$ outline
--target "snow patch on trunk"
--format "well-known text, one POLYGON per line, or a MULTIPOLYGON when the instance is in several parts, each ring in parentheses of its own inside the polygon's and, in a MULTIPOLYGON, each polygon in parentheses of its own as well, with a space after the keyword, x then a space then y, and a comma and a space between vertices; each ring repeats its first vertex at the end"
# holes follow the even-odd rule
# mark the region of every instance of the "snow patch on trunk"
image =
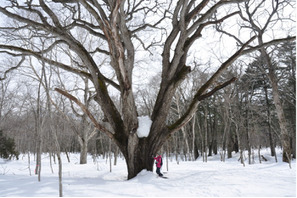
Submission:
POLYGON ((140 116, 142 117, 138 117, 139 126, 137 130, 137 134, 139 138, 141 138, 148 137, 150 130, 152 122, 150 118, 148 117, 150 116, 140 116))

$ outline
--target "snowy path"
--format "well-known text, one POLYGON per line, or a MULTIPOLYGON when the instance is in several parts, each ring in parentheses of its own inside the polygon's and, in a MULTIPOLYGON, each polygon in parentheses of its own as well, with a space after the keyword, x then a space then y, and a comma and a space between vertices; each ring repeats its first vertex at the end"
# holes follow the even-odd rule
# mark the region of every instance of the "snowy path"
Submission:
MULTIPOLYGON (((200 159, 194 162, 180 162, 179 165, 175 162, 169 162, 169 170, 166 175, 169 179, 158 178, 156 174, 148 171, 143 171, 134 179, 127 181, 126 178, 127 173, 124 160, 119 160, 118 165, 114 166, 110 174, 108 165, 105 160, 101 159, 94 163, 90 155, 87 165, 81 165, 77 164, 79 158, 78 154, 71 154, 71 164, 63 158, 63 190, 64 196, 95 196, 100 197, 105 196, 122 196, 126 197, 143 196, 157 197, 161 196, 190 197, 188 196, 203 197, 284 197, 296 197, 296 165, 295 160, 292 164, 292 169, 289 169, 288 164, 280 162, 276 163, 271 159, 267 162, 243 166, 234 158, 221 163, 217 157, 209 158, 207 164, 200 159)), ((37 176, 34 175, 30 176, 26 156, 18 161, 5 161, 0 158, 0 196, 28 197, 43 196, 58 196, 58 188, 57 165, 54 165, 54 174, 52 174, 49 165, 49 158, 44 154, 43 162, 41 182, 37 182, 37 176)), ((31 170, 34 171, 34 162, 31 162, 31 170)), ((162 168, 166 169, 166 162, 162 168)))

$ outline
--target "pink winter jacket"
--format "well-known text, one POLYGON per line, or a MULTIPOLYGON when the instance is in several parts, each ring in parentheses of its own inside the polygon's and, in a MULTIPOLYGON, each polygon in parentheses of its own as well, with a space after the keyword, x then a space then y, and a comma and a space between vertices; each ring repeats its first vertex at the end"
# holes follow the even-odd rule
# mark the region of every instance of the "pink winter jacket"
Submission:
POLYGON ((156 166, 159 168, 161 168, 162 156, 160 155, 156 157, 153 158, 156 160, 156 163, 157 161, 156 166))

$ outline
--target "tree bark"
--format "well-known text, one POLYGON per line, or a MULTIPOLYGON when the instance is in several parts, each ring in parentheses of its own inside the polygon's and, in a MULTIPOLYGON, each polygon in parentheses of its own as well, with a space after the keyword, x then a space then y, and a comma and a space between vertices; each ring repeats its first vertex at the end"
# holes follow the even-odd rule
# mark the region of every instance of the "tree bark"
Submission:
POLYGON ((81 149, 80 147, 80 164, 87 164, 87 160, 88 146, 87 141, 84 139, 82 139, 80 145, 81 149))
MULTIPOLYGON (((287 128, 287 123, 282 105, 280 98, 275 70, 271 60, 265 49, 261 48, 263 49, 260 50, 264 60, 268 67, 268 76, 272 89, 273 98, 274 104, 276 108, 277 115, 279 122, 281 133, 281 140, 283 148, 283 162, 288 162, 291 166, 291 155, 290 136, 289 132, 287 128)), ((263 43, 262 38, 263 37, 259 37, 260 43, 263 43)))
POLYGON ((281 132, 281 138, 283 149, 283 161, 286 162, 291 163, 291 155, 290 136, 289 132, 287 128, 287 122, 284 113, 282 105, 280 98, 277 83, 277 79, 276 81, 275 75, 272 69, 269 69, 269 79, 270 79, 273 91, 273 96, 274 104, 276 108, 278 118, 281 132))
POLYGON ((198 153, 197 155, 198 150, 196 146, 196 133, 195 129, 196 119, 196 114, 194 114, 192 121, 192 153, 191 151, 192 155, 192 161, 195 161, 198 157, 198 153))
POLYGON ((266 106, 267 121, 268 127, 269 143, 270 146, 271 156, 276 156, 276 154, 274 140, 272 132, 271 121, 271 117, 270 106, 271 106, 269 102, 267 86, 265 86, 264 89, 265 92, 266 106))
MULTIPOLYGON (((36 120, 35 126, 36 134, 37 142, 36 140, 37 145, 36 150, 37 148, 37 156, 36 163, 35 174, 38 175, 38 180, 40 183, 41 179, 41 158, 43 146, 43 133, 42 124, 43 120, 41 116, 41 106, 40 101, 41 93, 42 77, 39 82, 38 91, 37 102, 36 113, 35 122, 36 120)), ((42 74, 44 71, 44 65, 43 67, 42 74)))

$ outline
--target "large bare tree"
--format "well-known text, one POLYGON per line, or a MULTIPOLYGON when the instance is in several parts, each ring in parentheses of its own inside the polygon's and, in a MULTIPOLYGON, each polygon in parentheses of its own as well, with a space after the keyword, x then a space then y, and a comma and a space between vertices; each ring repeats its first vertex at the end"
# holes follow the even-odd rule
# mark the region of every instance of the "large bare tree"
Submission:
POLYGON ((126 160, 128 172, 128 179, 132 178, 144 169, 153 170, 153 156, 161 147, 170 135, 179 130, 190 121, 200 101, 205 99, 224 87, 233 82, 236 78, 227 79, 223 82, 217 81, 222 72, 241 56, 263 47, 296 38, 286 35, 282 38, 274 38, 262 43, 256 41, 256 32, 251 32, 247 37, 236 40, 238 46, 235 51, 222 61, 217 70, 204 84, 198 87, 185 113, 172 123, 168 124, 167 120, 172 100, 178 87, 191 71, 188 60, 190 50, 198 46, 196 41, 202 38, 202 33, 209 27, 222 24, 233 19, 238 20, 240 12, 238 5, 248 0, 199 0, 146 1, 136 0, 44 0, 34 1, 30 0, 22 1, 11 0, 4 2, 0 8, 1 16, 12 20, 1 27, 2 38, 0 42, 1 53, 17 57, 22 64, 23 57, 32 56, 45 62, 53 67, 58 67, 70 72, 88 79, 92 82, 96 92, 94 99, 100 106, 104 114, 104 120, 108 122, 109 127, 104 127, 92 114, 92 110, 85 107, 76 96, 71 95, 67 90, 57 89, 55 90, 77 103, 88 116, 95 126, 109 137, 118 145, 126 160), (136 134, 139 126, 137 107, 133 92, 132 78, 135 67, 135 59, 137 51, 135 47, 136 42, 140 43, 144 50, 149 50, 153 46, 162 44, 161 60, 159 64, 162 69, 160 88, 150 118, 152 122, 148 136, 140 138, 136 134), (97 59, 103 59, 107 57, 113 70, 117 80, 113 80, 102 73, 97 59), (67 58, 54 59, 50 57, 51 51, 60 50, 62 54, 64 49, 70 49, 72 56, 67 58), (146 36, 146 41, 142 40, 144 33, 155 28, 163 32, 159 42, 153 37, 146 36), (112 99, 108 84, 116 89, 121 103, 119 108, 112 99), (87 48, 77 31, 90 35, 90 41, 95 47, 87 48), (33 47, 39 43, 35 41, 35 37, 41 37, 47 45, 47 49, 41 50, 33 47), (31 48, 25 47, 24 43, 33 43, 31 48), (152 15, 156 18, 147 18, 152 15))

